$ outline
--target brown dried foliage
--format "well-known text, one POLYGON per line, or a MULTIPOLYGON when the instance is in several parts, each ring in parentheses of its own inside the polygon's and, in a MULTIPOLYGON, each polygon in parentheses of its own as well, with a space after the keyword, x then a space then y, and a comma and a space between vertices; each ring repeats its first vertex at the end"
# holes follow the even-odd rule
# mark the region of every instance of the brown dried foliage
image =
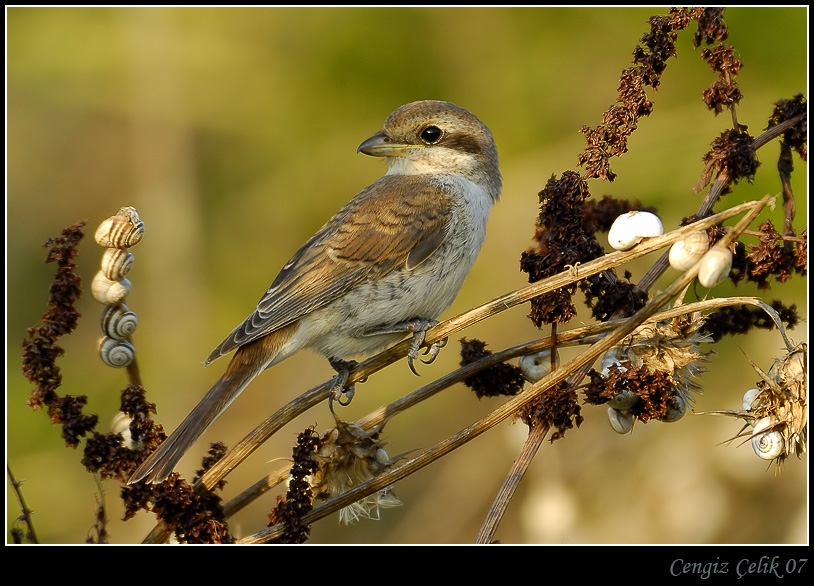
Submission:
MULTIPOLYGON (((478 398, 504 395, 509 396, 515 395, 523 389, 524 379, 520 368, 506 363, 501 363, 485 369, 465 379, 464 384, 475 392, 478 398)), ((461 341, 461 367, 465 366, 492 354, 492 352, 486 349, 486 343, 476 339, 468 340, 464 338, 461 341)))
POLYGON ((308 477, 316 472, 319 467, 314 455, 319 450, 321 443, 320 437, 312 426, 298 435, 297 442, 292 455, 294 462, 292 467, 288 490, 284 499, 278 497, 278 505, 270 512, 268 526, 276 525, 281 523, 285 525, 285 531, 278 541, 281 543, 304 543, 310 535, 310 526, 302 523, 301 518, 313 509, 313 492, 308 477))

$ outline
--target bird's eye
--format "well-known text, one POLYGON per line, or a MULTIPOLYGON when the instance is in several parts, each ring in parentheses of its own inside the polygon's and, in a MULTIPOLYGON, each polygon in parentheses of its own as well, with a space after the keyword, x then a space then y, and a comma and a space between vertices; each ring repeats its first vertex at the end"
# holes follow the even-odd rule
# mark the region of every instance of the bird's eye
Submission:
POLYGON ((434 144, 438 142, 442 138, 443 132, 438 127, 434 126, 429 126, 420 132, 420 136, 423 141, 428 144, 434 144))

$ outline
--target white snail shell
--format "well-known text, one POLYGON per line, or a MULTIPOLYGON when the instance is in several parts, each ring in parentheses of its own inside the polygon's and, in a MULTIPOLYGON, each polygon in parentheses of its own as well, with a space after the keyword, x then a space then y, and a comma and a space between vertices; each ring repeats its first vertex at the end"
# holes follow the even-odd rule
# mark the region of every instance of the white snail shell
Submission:
POLYGON ((669 423, 675 422, 681 419, 686 414, 687 408, 687 404, 683 398, 678 395, 674 395, 668 406, 666 415, 662 419, 662 421, 669 423))
POLYGON ((118 340, 124 340, 130 337, 135 330, 138 324, 138 317, 136 313, 129 310, 125 304, 121 303, 107 306, 103 311, 101 318, 101 326, 104 333, 109 337, 118 340))
POLYGON ((130 425, 133 420, 130 416, 120 411, 113 418, 111 424, 111 431, 112 433, 121 435, 123 439, 122 445, 130 449, 135 450, 141 448, 141 443, 133 441, 130 429, 130 425))
POLYGON ((608 410, 608 418, 611 426, 614 431, 619 434, 626 434, 631 432, 636 418, 629 411, 622 411, 609 407, 608 410))
POLYGON ((631 211, 616 218, 609 231, 608 238, 610 246, 617 250, 627 250, 640 242, 643 238, 659 236, 664 233, 662 222, 655 214, 642 211, 631 211))
POLYGON ((623 359, 622 353, 618 347, 611 347, 603 356, 601 362, 601 375, 607 377, 610 367, 616 364, 619 368, 620 372, 625 372, 627 369, 620 364, 623 359))
POLYGON ((683 240, 676 242, 671 246, 668 257, 671 266, 676 269, 682 271, 686 271, 702 258, 709 248, 709 241, 706 231, 698 231, 690 234, 683 240))
MULTIPOLYGON (((519 366, 525 378, 531 382, 536 382, 551 372, 551 349, 544 349, 542 351, 522 356, 519 361, 519 366)), ((555 367, 559 367, 560 361, 558 352, 555 348, 554 357, 555 367)))
POLYGON ((118 303, 124 299, 130 292, 131 288, 131 284, 129 280, 125 278, 118 281, 113 281, 107 278, 101 270, 96 275, 91 285, 91 292, 94 299, 98 302, 107 305, 113 305, 118 303))
POLYGON ((757 456, 765 460, 773 460, 785 453, 785 443, 781 432, 777 430, 765 431, 775 423, 774 419, 770 417, 766 417, 757 421, 752 435, 751 442, 753 449, 757 456))
POLYGON ((102 361, 107 365, 116 368, 128 366, 133 360, 135 356, 135 349, 130 342, 117 340, 107 337, 100 339, 99 351, 102 361))
POLYGON ((729 249, 716 246, 706 252, 701 261, 698 274, 698 280, 701 285, 708 288, 714 287, 726 279, 730 272, 732 265, 732 254, 729 249))
POLYGON ((742 401, 742 411, 750 411, 755 399, 759 394, 760 390, 756 388, 753 388, 746 391, 743 396, 742 401))
POLYGON ((125 277, 132 267, 134 259, 133 254, 126 249, 120 248, 108 248, 103 255, 101 263, 101 270, 108 279, 112 281, 118 281, 125 277))
POLYGON ((103 221, 99 226, 95 234, 96 241, 101 246, 109 248, 128 248, 133 246, 141 240, 144 230, 144 223, 141 221, 135 208, 131 207, 122 207, 117 214, 103 221))
POLYGON ((630 409, 639 399, 638 395, 625 388, 618 394, 607 402, 608 406, 614 409, 624 411, 630 409))

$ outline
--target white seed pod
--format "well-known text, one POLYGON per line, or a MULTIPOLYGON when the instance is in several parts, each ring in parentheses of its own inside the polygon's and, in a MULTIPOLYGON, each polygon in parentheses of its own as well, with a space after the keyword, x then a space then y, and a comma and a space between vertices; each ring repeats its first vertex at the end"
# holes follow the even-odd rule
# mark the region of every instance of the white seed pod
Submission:
POLYGON ((136 313, 129 310, 125 304, 121 303, 107 306, 103 311, 101 318, 101 326, 104 333, 109 337, 118 340, 124 340, 130 337, 135 330, 138 324, 138 317, 136 313))
POLYGON ((95 234, 95 239, 99 245, 108 248, 128 248, 134 246, 141 240, 144 230, 144 223, 141 221, 135 208, 131 207, 122 207, 117 214, 103 221, 99 226, 95 234))
POLYGON ((93 298, 98 302, 107 305, 113 305, 122 301, 130 292, 131 288, 131 284, 129 280, 125 278, 118 281, 113 281, 107 278, 101 270, 96 275, 91 285, 91 290, 93 298))
MULTIPOLYGON (((544 349, 542 351, 522 356, 519 360, 519 367, 527 381, 534 382, 538 381, 551 372, 551 349, 544 349)), ((559 368, 560 360, 558 351, 555 348, 554 355, 555 368, 559 368)))
POLYGON ((785 443, 781 432, 777 430, 768 430, 775 424, 775 420, 771 417, 764 417, 756 422, 751 439, 751 444, 757 456, 765 460, 773 460, 785 453, 785 443))
POLYGON ((709 241, 706 231, 698 231, 690 234, 683 240, 676 242, 671 246, 668 257, 670 265, 674 268, 681 271, 686 271, 702 258, 709 248, 709 241))
POLYGON ((624 411, 629 410, 639 399, 638 395, 625 388, 618 394, 607 402, 608 406, 614 409, 624 411))
POLYGON ((609 407, 608 410, 608 418, 611 426, 614 431, 619 434, 626 434, 631 432, 636 418, 629 411, 622 411, 609 407))
POLYGON ((103 255, 101 263, 101 271, 110 281, 118 281, 125 277, 132 267, 134 259, 133 254, 126 249, 122 248, 108 248, 103 255))
POLYGON ((604 354, 601 360, 601 371, 602 376, 607 377, 610 367, 616 364, 620 372, 625 372, 627 369, 621 365, 624 358, 621 351, 618 347, 612 347, 604 354))
POLYGON ((668 403, 667 414, 662 419, 662 421, 669 423, 675 422, 683 418, 687 410, 687 404, 683 398, 678 395, 674 395, 669 404, 668 403))
POLYGON ((638 244, 643 238, 659 236, 664 233, 662 222, 655 214, 642 211, 631 211, 616 218, 609 231, 608 238, 610 246, 617 250, 626 250, 638 244))
POLYGON ((698 280, 701 285, 708 288, 712 288, 724 281, 728 276, 732 266, 732 254, 729 249, 716 246, 706 252, 701 261, 698 274, 698 280))
POLYGON ((128 366, 133 360, 135 356, 135 348, 130 342, 117 340, 106 336, 100 340, 99 349, 100 356, 103 362, 107 365, 116 368, 128 366))
POLYGON ((753 388, 746 391, 743 396, 742 401, 742 411, 750 411, 755 399, 761 391, 757 388, 753 388))

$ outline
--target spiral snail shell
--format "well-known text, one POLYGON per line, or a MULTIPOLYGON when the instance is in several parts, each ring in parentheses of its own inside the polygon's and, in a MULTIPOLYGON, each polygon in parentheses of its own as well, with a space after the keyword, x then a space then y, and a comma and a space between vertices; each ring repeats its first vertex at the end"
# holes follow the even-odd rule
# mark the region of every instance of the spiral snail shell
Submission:
POLYGON ((607 377, 610 367, 616 364, 620 372, 624 372, 628 369, 622 366, 622 361, 627 359, 623 355, 622 350, 618 347, 612 347, 604 354, 601 360, 601 375, 607 377))
POLYGON ((670 401, 667 408, 667 414, 662 419, 662 421, 669 423, 675 422, 683 418, 687 410, 687 403, 680 395, 674 395, 670 401))
POLYGON ((631 432, 636 418, 629 411, 622 411, 609 407, 608 410, 608 418, 611 426, 614 431, 619 434, 626 434, 631 432))
POLYGON ((729 249, 716 246, 707 251, 702 258, 698 274, 698 280, 701 285, 708 288, 714 287, 724 281, 731 270, 733 258, 729 249))
POLYGON ((627 389, 624 389, 619 393, 607 402, 608 406, 614 409, 624 411, 630 409, 639 399, 637 394, 627 389))
POLYGON ((768 430, 776 423, 772 417, 764 417, 756 422, 751 439, 753 449, 758 457, 765 460, 773 460, 785 453, 785 443, 782 434, 779 430, 768 430))
POLYGON ((99 271, 96 275, 91 285, 91 292, 94 299, 98 302, 107 305, 113 305, 118 303, 124 299, 130 292, 131 288, 131 284, 129 280, 125 278, 118 281, 113 281, 107 278, 103 272, 99 271))
POLYGON ((130 430, 130 425, 133 420, 130 416, 123 412, 119 411, 113 418, 111 422, 111 433, 122 435, 122 445, 130 449, 135 450, 141 448, 141 442, 134 442, 132 438, 132 434, 130 430))
POLYGON ((630 211, 616 218, 608 233, 608 238, 610 246, 617 250, 626 250, 638 244, 643 238, 659 236, 664 233, 662 221, 653 213, 642 211, 630 211))
POLYGON ((753 388, 746 391, 743 396, 742 401, 742 411, 750 411, 754 402, 756 398, 760 393, 760 390, 756 388, 753 388))
POLYGON ((103 337, 100 341, 99 350, 100 356, 103 362, 107 365, 116 368, 128 366, 133 360, 135 356, 135 349, 131 343, 107 337, 103 337))
POLYGON ((670 265, 674 268, 681 271, 686 271, 702 258, 709 248, 709 240, 706 231, 698 231, 690 234, 683 240, 676 242, 671 246, 668 257, 670 265))
POLYGON ((114 281, 118 281, 125 277, 132 267, 134 260, 133 254, 126 249, 120 248, 108 248, 103 255, 101 263, 101 270, 107 279, 114 281))
MULTIPOLYGON (((522 356, 519 360, 519 366, 526 380, 532 382, 536 382, 551 372, 551 349, 544 349, 542 351, 522 356)), ((554 366, 558 368, 560 363, 558 350, 554 349, 554 366)))
POLYGON ((144 230, 144 223, 141 221, 135 208, 131 207, 121 207, 117 214, 106 219, 99 226, 95 234, 95 239, 99 245, 108 248, 128 248, 134 246, 141 240, 144 230))
POLYGON ((138 317, 136 313, 129 310, 125 304, 121 303, 107 306, 103 311, 101 318, 101 326, 103 331, 107 336, 116 340, 125 340, 131 336, 135 330, 138 324, 138 317))

